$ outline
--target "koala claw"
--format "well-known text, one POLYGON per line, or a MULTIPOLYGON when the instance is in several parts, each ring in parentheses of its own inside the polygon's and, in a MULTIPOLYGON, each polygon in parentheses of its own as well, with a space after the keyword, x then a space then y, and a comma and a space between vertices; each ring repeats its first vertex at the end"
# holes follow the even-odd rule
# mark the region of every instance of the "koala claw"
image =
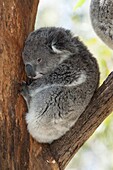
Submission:
POLYGON ((28 109, 29 107, 29 105, 31 97, 30 98, 28 86, 26 82, 24 80, 21 84, 21 89, 20 94, 22 95, 26 102, 28 109))
POLYGON ((21 84, 21 88, 20 93, 23 97, 26 97, 27 96, 29 92, 28 91, 28 87, 26 82, 24 80, 21 84))

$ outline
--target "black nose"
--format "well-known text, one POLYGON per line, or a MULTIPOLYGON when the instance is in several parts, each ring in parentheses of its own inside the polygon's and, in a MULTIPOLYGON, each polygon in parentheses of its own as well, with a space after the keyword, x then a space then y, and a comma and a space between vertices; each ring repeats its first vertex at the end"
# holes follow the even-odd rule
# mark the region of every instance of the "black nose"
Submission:
POLYGON ((35 71, 32 65, 30 64, 26 64, 25 66, 25 70, 28 77, 31 78, 35 77, 36 76, 35 71))

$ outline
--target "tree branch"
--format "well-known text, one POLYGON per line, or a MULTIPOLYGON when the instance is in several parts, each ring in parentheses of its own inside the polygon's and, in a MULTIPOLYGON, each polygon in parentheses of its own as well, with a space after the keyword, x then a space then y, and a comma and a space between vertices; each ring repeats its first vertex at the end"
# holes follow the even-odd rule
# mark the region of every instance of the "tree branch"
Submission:
POLYGON ((67 164, 74 155, 85 142, 94 132, 97 128, 103 121, 113 110, 113 72, 111 72, 111 73, 108 77, 104 82, 100 88, 99 86, 99 88, 92 99, 90 103, 83 114, 80 117, 74 126, 70 131, 66 133, 66 135, 61 138, 50 145, 50 149, 61 170, 63 170, 67 164))

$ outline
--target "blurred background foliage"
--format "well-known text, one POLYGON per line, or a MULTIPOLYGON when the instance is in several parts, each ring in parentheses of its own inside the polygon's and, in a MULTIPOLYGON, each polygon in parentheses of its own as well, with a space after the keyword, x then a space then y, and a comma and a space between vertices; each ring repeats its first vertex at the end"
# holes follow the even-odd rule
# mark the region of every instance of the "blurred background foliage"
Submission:
MULTIPOLYGON (((72 30, 72 32, 76 35, 74 36, 79 36, 81 40, 85 43, 92 54, 96 57, 99 64, 100 72, 100 85, 105 80, 107 76, 113 69, 113 51, 106 46, 95 34, 91 25, 89 9, 90 4, 90 0, 69 0, 71 1, 63 0, 41 0, 40 2, 37 16, 36 21, 35 29, 45 26, 54 26, 63 27, 72 30)), ((66 170, 113 170, 113 114, 111 114, 98 128, 96 131, 84 145, 78 152, 69 164, 66 170)))

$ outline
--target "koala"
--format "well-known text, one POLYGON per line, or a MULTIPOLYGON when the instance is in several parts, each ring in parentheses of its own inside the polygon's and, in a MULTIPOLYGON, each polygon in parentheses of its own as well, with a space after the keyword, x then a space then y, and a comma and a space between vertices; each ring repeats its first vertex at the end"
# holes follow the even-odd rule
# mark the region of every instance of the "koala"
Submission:
POLYGON ((79 37, 74 37, 70 31, 63 28, 49 27, 45 28, 41 28, 31 33, 26 40, 22 55, 25 66, 25 70, 28 77, 33 80, 31 84, 23 83, 21 93, 27 103, 28 111, 26 115, 26 120, 29 133, 40 143, 52 143, 53 141, 58 139, 66 133, 72 127, 83 112, 89 103, 94 93, 98 86, 99 82, 99 70, 98 65, 96 60, 88 50, 86 46, 77 38, 79 37))
POLYGON ((90 6, 90 17, 93 28, 95 32, 106 45, 112 49, 113 49, 113 1, 111 0, 92 0, 90 6))

